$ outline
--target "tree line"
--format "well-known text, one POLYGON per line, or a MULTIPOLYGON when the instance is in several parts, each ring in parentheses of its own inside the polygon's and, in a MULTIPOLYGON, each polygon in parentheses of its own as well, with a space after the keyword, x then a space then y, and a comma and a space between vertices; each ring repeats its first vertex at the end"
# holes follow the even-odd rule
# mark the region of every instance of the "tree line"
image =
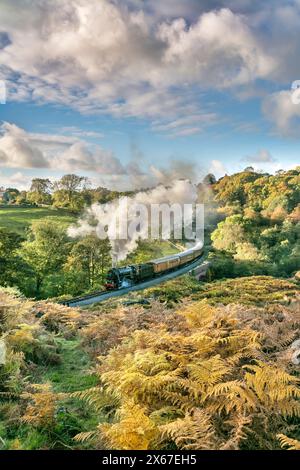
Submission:
POLYGON ((106 270, 111 266, 110 245, 108 239, 101 240, 94 234, 88 235, 80 239, 72 239, 68 237, 65 225, 51 220, 40 220, 33 223, 26 239, 14 232, 4 229, 0 229, 0 286, 17 286, 27 297, 44 298, 68 295, 75 295, 103 286, 106 270))
POLYGON ((214 222, 218 224, 213 230, 211 236, 212 245, 215 251, 212 255, 214 276, 221 278, 258 274, 265 274, 277 276, 291 276, 300 270, 300 167, 287 171, 280 171, 273 175, 257 173, 249 168, 242 172, 216 180, 210 174, 209 181, 209 192, 206 186, 200 185, 199 190, 206 199, 207 207, 212 210, 214 222))
MULTIPOLYGON (((212 266, 209 275, 211 279, 255 275, 292 276, 300 270, 300 167, 285 172, 281 171, 274 175, 256 173, 251 169, 216 180, 213 175, 209 175, 198 187, 200 200, 205 202, 207 227, 206 239, 210 237, 213 251, 210 255, 212 266)), ((66 226, 61 223, 45 220, 34 222, 25 238, 16 233, 10 232, 4 229, 0 229, 0 285, 9 286, 18 286, 25 295, 41 298, 68 295, 76 295, 100 287, 103 282, 106 270, 111 266, 109 240, 99 240, 94 234, 78 239, 72 239, 67 235, 66 226)), ((85 178, 74 175, 67 175, 53 185, 48 179, 34 179, 29 192, 25 195, 28 199, 36 197, 35 204, 47 203, 75 211, 94 202, 105 202, 125 193, 115 193, 104 188, 90 189, 85 178)), ((127 263, 156 257, 148 253, 144 245, 140 242, 137 257, 123 262, 127 263)))
POLYGON ((106 203, 118 197, 120 193, 116 191, 112 191, 103 187, 91 188, 88 178, 73 174, 67 174, 57 181, 53 182, 47 178, 33 178, 31 184, 29 191, 21 191, 16 188, 7 188, 2 197, 2 203, 7 204, 41 206, 52 206, 56 208, 64 208, 74 212, 79 212, 86 206, 96 203, 106 203))

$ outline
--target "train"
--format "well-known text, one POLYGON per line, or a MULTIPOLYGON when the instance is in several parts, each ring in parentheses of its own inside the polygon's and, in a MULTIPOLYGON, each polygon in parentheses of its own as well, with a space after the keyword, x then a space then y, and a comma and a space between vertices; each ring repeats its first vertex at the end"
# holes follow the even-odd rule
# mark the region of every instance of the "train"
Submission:
POLYGON ((194 261, 203 254, 203 246, 198 246, 198 245, 193 248, 174 255, 168 256, 141 264, 132 265, 116 268, 112 268, 107 274, 105 286, 105 290, 114 290, 129 287, 175 270, 188 264, 194 261))

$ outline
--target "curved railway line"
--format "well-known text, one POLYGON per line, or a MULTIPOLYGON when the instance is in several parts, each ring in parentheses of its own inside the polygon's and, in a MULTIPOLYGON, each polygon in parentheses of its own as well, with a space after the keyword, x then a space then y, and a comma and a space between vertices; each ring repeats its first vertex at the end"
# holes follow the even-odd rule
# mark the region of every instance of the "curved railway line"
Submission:
POLYGON ((136 284, 132 286, 110 291, 99 291, 86 295, 78 297, 66 301, 60 302, 63 304, 70 307, 81 307, 90 305, 115 297, 120 297, 125 295, 131 292, 137 291, 149 288, 159 284, 166 281, 173 279, 194 270, 195 268, 199 269, 203 265, 203 269, 207 269, 209 263, 205 260, 206 254, 204 253, 198 258, 192 262, 174 271, 166 273, 146 281, 136 284))

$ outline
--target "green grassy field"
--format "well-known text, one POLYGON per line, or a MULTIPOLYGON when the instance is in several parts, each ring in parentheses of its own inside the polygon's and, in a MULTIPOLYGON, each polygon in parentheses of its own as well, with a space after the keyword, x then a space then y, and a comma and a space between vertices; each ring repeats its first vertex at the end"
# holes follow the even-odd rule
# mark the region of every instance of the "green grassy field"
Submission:
MULTIPOLYGON (((76 221, 78 217, 64 209, 47 208, 17 207, 9 206, 11 207, 0 208, 0 228, 5 228, 11 231, 19 233, 21 235, 26 235, 26 231, 34 221, 51 219, 63 223, 67 226, 76 221)), ((137 262, 144 262, 156 258, 173 254, 178 252, 178 249, 168 242, 164 241, 147 241, 143 240, 140 244, 139 249, 132 254, 130 254, 128 259, 122 264, 137 262)))
POLYGON ((66 224, 70 224, 76 220, 76 217, 66 210, 62 209, 48 208, 28 208, 8 207, 6 208, 0 208, 0 228, 6 228, 12 231, 17 232, 22 235, 24 234, 33 221, 42 219, 55 220, 66 224))

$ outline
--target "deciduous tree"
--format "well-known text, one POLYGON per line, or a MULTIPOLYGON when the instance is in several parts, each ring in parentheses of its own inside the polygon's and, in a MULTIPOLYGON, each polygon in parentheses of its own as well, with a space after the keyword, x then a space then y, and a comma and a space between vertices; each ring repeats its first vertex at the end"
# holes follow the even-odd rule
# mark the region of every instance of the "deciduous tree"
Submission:
POLYGON ((59 223, 48 220, 33 222, 29 240, 24 243, 20 252, 25 260, 31 267, 35 275, 36 283, 36 295, 39 296, 41 292, 41 288, 44 280, 47 275, 57 273, 62 267, 68 254, 70 248, 67 237, 65 228, 59 223))

